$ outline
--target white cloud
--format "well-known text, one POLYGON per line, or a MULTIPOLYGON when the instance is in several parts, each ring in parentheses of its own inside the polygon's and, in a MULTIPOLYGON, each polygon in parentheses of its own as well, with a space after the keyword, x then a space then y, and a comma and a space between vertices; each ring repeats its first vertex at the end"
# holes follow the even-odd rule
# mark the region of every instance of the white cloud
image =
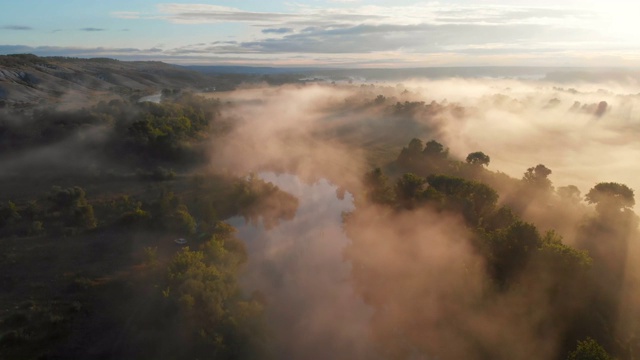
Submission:
POLYGON ((245 24, 245 30, 236 43, 210 43, 223 38, 211 38, 208 45, 184 45, 167 51, 168 54, 186 56, 249 56, 267 58, 278 55, 282 58, 292 59, 297 56, 307 56, 314 59, 329 58, 337 54, 354 59, 364 55, 373 60, 381 60, 384 54, 396 54, 398 58, 407 61, 413 58, 451 58, 451 54, 467 59, 476 58, 475 64, 486 62, 480 56, 500 55, 506 59, 530 58, 537 63, 543 57, 559 56, 570 52, 601 53, 598 57, 604 56, 619 57, 640 45, 633 21, 620 22, 615 19, 623 19, 621 12, 581 3, 565 2, 560 6, 545 2, 504 1, 496 0, 497 5, 458 3, 421 3, 408 6, 391 6, 367 5, 357 2, 335 5, 315 6, 289 3, 287 11, 275 12, 250 11, 236 7, 214 5, 169 3, 159 4, 154 13, 116 12, 111 16, 127 19, 158 19, 176 24, 245 24))
MULTIPOLYGON (((593 12, 562 7, 510 6, 447 5, 436 3, 408 6, 387 6, 365 5, 338 8, 297 5, 289 12, 253 12, 231 7, 201 4, 180 4, 171 3, 157 5, 158 10, 167 20, 179 23, 205 23, 238 22, 266 24, 276 23, 302 26, 306 23, 341 24, 351 25, 360 24, 417 24, 421 23, 442 24, 467 24, 471 23, 487 25, 494 24, 538 24, 542 25, 576 23, 576 20, 592 18, 593 12)), ((118 12, 118 17, 135 16, 131 13, 118 12)))

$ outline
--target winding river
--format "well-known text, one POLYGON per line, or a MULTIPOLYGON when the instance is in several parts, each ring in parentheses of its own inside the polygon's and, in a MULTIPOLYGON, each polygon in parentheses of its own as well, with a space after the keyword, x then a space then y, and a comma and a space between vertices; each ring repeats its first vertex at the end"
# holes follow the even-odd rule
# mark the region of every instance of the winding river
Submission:
POLYGON ((299 198, 299 207, 294 218, 268 230, 260 222, 253 224, 245 222, 243 218, 233 218, 229 222, 239 229, 238 237, 246 241, 250 261, 241 283, 249 291, 258 290, 267 297, 267 317, 276 345, 277 358, 335 359, 372 358, 367 334, 371 311, 354 292, 349 280, 350 264, 343 260, 343 250, 349 241, 342 229, 342 212, 353 210, 353 196, 346 192, 342 198, 337 197, 337 187, 324 179, 310 185, 305 183, 295 176, 287 174, 261 173, 260 177, 299 198))

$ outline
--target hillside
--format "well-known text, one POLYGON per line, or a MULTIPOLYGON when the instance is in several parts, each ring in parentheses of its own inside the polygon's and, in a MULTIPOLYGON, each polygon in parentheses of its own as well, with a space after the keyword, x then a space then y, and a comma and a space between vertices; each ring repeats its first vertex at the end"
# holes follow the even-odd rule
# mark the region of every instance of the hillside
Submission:
POLYGON ((211 77, 206 75, 177 66, 155 61, 137 62, 128 62, 102 58, 85 59, 56 57, 40 57, 28 54, 0 56, 0 101, 15 106, 27 106, 43 102, 64 103, 85 103, 96 99, 137 97, 160 91, 164 88, 197 88, 211 86, 211 77))

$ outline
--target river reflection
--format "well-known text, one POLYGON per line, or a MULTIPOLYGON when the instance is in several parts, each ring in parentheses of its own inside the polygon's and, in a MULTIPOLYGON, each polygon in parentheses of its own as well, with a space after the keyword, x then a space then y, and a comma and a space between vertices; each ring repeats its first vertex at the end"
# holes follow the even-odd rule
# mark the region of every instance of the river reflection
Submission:
POLYGON ((313 184, 305 184, 292 174, 260 173, 261 178, 274 184, 299 199, 299 206, 294 218, 268 230, 260 221, 254 224, 245 222, 244 218, 233 218, 229 222, 239 229, 238 237, 245 240, 249 255, 247 270, 242 279, 242 284, 248 291, 259 290, 268 298, 267 315, 273 336, 277 358, 303 359, 340 359, 369 358, 368 327, 371 311, 354 292, 349 281, 350 265, 343 260, 343 250, 349 241, 342 229, 342 212, 353 210, 353 197, 349 192, 338 198, 336 186, 323 179, 313 184))

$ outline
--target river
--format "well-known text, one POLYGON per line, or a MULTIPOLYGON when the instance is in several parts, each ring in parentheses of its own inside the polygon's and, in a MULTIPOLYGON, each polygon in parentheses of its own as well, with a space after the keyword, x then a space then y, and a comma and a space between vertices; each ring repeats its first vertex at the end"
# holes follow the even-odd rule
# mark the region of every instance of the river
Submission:
POLYGON ((342 230, 342 212, 353 210, 353 196, 346 192, 342 198, 337 197, 337 187, 324 179, 308 185, 293 175, 277 175, 273 173, 260 173, 260 177, 299 198, 299 207, 294 218, 268 230, 259 222, 255 224, 247 223, 241 218, 233 218, 229 222, 238 228, 238 237, 245 240, 249 255, 249 263, 241 281, 247 291, 260 290, 267 298, 267 317, 271 332, 274 337, 277 358, 338 359, 371 358, 368 334, 368 325, 372 311, 354 292, 349 279, 351 265, 343 260, 343 249, 350 242, 342 230))

